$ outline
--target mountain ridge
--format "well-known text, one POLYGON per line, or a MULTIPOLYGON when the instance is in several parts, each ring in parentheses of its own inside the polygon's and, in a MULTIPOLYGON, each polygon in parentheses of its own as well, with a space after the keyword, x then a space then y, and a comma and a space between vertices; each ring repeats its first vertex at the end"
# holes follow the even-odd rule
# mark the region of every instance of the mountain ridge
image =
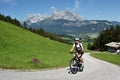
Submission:
POLYGON ((37 19, 39 20, 33 23, 32 24, 32 20, 30 24, 30 19, 28 18, 29 19, 25 21, 27 24, 28 29, 30 27, 38 29, 36 28, 42 28, 46 30, 47 31, 57 34, 73 34, 88 33, 97 33, 95 32, 99 33, 102 30, 104 30, 111 27, 113 25, 118 25, 116 24, 120 25, 120 22, 115 21, 101 20, 84 20, 83 17, 77 14, 73 13, 68 10, 65 11, 55 12, 50 16, 44 17, 44 19, 37 19), (42 21, 39 21, 40 20, 42 21))

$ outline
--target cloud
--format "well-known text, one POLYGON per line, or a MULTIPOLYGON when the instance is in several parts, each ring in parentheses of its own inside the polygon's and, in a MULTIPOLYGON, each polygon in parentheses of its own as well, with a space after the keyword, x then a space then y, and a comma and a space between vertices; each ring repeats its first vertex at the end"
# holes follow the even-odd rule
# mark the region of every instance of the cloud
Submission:
POLYGON ((50 11, 51 11, 52 14, 56 14, 57 12, 54 6, 52 6, 50 11))
POLYGON ((70 10, 74 12, 75 12, 79 10, 80 8, 80 0, 74 0, 74 7, 70 10))
POLYGON ((75 10, 79 10, 80 6, 80 0, 76 0, 74 1, 75 5, 75 9, 74 7, 75 10))

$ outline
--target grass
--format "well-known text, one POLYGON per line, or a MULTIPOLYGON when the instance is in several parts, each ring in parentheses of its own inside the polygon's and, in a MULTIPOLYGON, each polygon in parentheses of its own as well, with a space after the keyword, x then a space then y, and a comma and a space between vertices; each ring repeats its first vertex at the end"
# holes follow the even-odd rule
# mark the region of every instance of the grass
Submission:
POLYGON ((103 52, 99 53, 95 53, 89 54, 94 57, 108 62, 119 65, 120 67, 120 55, 116 55, 109 52, 103 52))
POLYGON ((88 42, 84 42, 82 43, 83 45, 85 53, 86 52, 91 53, 92 51, 87 49, 88 42))
POLYGON ((0 68, 15 69, 41 69, 45 68, 62 67, 67 66, 71 57, 68 53, 69 50, 71 46, 61 43, 45 38, 39 35, 35 34, 31 32, 16 26, 12 24, 1 21, 0 22, 0 68), (41 64, 37 64, 37 65, 32 63, 31 60, 34 58, 36 58, 40 60, 41 64))

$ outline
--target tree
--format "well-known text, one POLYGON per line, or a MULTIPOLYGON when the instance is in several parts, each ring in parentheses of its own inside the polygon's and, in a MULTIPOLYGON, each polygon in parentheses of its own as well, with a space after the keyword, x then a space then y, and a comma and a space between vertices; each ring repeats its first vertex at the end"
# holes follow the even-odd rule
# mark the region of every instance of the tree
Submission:
POLYGON ((116 41, 119 42, 120 40, 120 26, 118 24, 115 29, 115 31, 116 29, 115 34, 117 38, 116 41))
MULTIPOLYGON (((91 46, 94 47, 94 50, 97 49, 102 50, 100 51, 105 50, 106 50, 105 44, 113 41, 118 42, 120 41, 120 26, 119 25, 115 26, 111 26, 111 28, 104 30, 101 32, 100 33, 99 37, 95 39, 93 45, 91 46)), ((92 48, 92 49, 93 49, 93 48, 92 48)))
POLYGON ((1 14, 0 15, 0 20, 5 21, 5 16, 1 14))
POLYGON ((14 24, 21 27, 21 25, 19 21, 15 18, 14 20, 14 24))
POLYGON ((9 16, 5 16, 1 14, 0 15, 0 20, 8 22, 16 25, 22 27, 20 23, 20 21, 15 18, 16 19, 13 19, 9 16))
POLYGON ((10 16, 6 16, 5 21, 7 22, 11 22, 11 17, 10 16))
POLYGON ((23 26, 26 30, 27 29, 27 25, 25 21, 23 24, 23 26))

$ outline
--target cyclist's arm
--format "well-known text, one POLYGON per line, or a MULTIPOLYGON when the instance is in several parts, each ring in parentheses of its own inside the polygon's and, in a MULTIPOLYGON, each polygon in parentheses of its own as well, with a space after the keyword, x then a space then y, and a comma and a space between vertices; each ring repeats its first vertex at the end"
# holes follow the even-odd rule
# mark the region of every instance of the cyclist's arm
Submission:
POLYGON ((82 43, 80 43, 82 50, 83 52, 84 50, 82 43))
POLYGON ((74 49, 75 45, 73 43, 72 49, 71 47, 70 51, 71 53, 74 49))

